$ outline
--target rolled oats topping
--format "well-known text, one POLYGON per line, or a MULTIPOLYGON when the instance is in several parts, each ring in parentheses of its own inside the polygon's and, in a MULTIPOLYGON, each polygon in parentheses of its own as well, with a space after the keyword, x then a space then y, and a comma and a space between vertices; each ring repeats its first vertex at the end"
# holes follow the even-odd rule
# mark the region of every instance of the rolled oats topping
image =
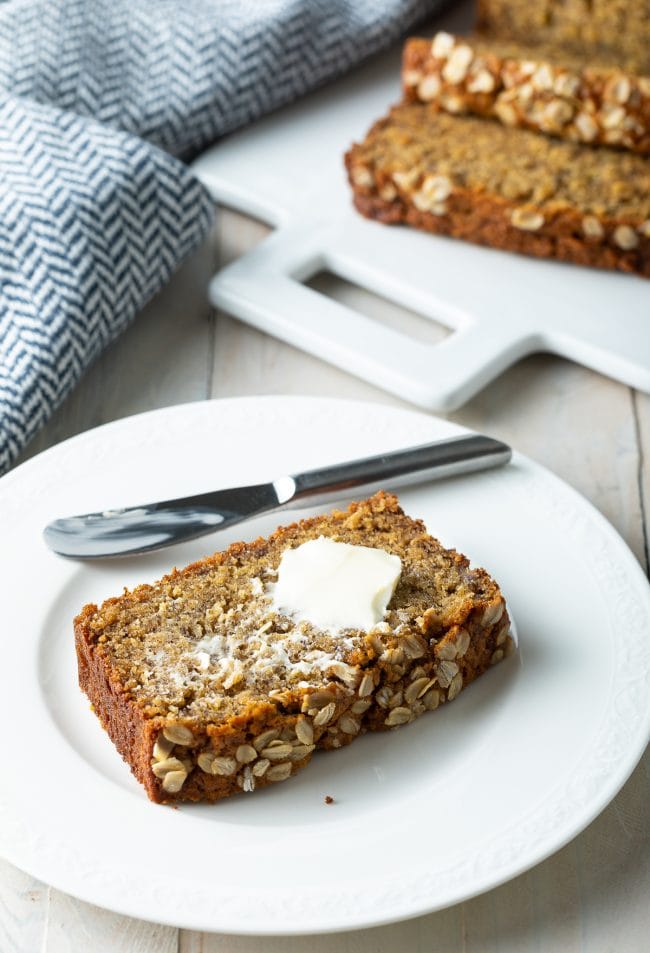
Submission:
POLYGON ((354 170, 354 180, 355 184, 361 187, 371 187, 373 184, 373 178, 372 174, 368 168, 360 167, 354 170))
POLYGON ((581 139, 589 144, 598 138, 599 128, 594 118, 588 113, 584 111, 578 113, 575 119, 575 127, 581 139))
POLYGON ((440 31, 434 37, 431 46, 431 53, 435 58, 446 59, 453 49, 455 44, 455 40, 454 36, 446 32, 440 31))
POLYGON ((233 775, 236 771, 238 766, 236 761, 234 758, 225 756, 214 756, 211 762, 210 773, 221 776, 227 777, 233 775))
POLYGON ((406 724, 412 720, 413 714, 410 708, 404 707, 396 707, 391 710, 385 721, 385 725, 388 727, 395 727, 406 724))
POLYGON ((262 757, 271 761, 278 761, 285 760, 292 752, 292 745, 279 742, 272 742, 268 748, 263 749, 260 753, 262 757))
POLYGON ((313 728, 311 723, 308 719, 301 715, 296 722, 295 728, 297 739, 304 745, 312 745, 314 738, 313 728))
POLYGON ((360 722, 349 715, 345 714, 339 719, 338 724, 341 731, 350 735, 356 735, 360 729, 360 722))
POLYGON ((639 244, 639 238, 637 233, 631 226, 625 225, 620 225, 615 229, 613 237, 616 245, 623 250, 627 251, 636 249, 639 244))
POLYGON ((256 748, 251 745, 244 744, 237 747, 235 754, 236 761, 242 764, 246 764, 255 760, 258 754, 256 748))
POLYGON ((163 735, 166 740, 171 743, 185 746, 193 744, 194 739, 194 735, 191 729, 182 724, 165 726, 163 730, 163 735))
POLYGON ((452 701, 459 693, 462 689, 463 685, 462 673, 458 672, 452 679, 447 692, 447 701, 452 701))
POLYGON ((315 716, 313 722, 316 727, 322 727, 328 724, 334 716, 336 709, 336 705, 332 702, 324 707, 323 709, 319 710, 315 716))
POLYGON ((457 657, 460 658, 464 657, 469 647, 471 640, 469 632, 465 629, 461 629, 457 632, 455 640, 457 649, 457 657))
POLYGON ((184 769, 167 772, 162 779, 162 788, 168 793, 176 794, 180 791, 187 777, 187 772, 184 769))
POLYGON ((504 125, 537 130, 577 141, 615 145, 646 155, 650 154, 650 78, 638 74, 631 63, 629 71, 622 68, 616 59, 604 57, 602 64, 580 54, 537 43, 534 48, 537 59, 530 60, 531 47, 479 36, 459 37, 444 33, 436 36, 430 45, 426 40, 410 39, 405 46, 402 80, 407 98, 434 103, 453 114, 471 113, 498 118, 504 125))
POLYGON ((425 694, 422 700, 424 705, 427 710, 435 710, 439 706, 440 700, 440 693, 438 690, 432 689, 425 694))
POLYGON ((435 201, 443 201, 451 195, 453 188, 450 178, 444 175, 431 175, 425 177, 422 183, 421 191, 435 201))
POLYGON ((445 64, 442 69, 442 76, 444 80, 450 83, 455 84, 461 83, 467 76, 473 57, 473 51, 468 45, 457 45, 449 55, 445 64))
POLYGON ((253 745, 256 751, 260 751, 278 738, 280 731, 278 728, 273 728, 265 731, 258 735, 254 740, 253 745))
POLYGON ((483 68, 471 74, 468 79, 467 84, 468 93, 490 93, 494 91, 496 86, 496 80, 492 73, 487 69, 483 68))
POLYGON ((544 216, 539 212, 535 210, 522 207, 523 208, 516 208, 511 212, 510 219, 511 223, 514 227, 524 231, 538 231, 544 224, 544 216))
POLYGON ((155 762, 152 766, 152 770, 155 776, 159 778, 163 778, 170 772, 178 772, 185 771, 185 768, 183 764, 178 758, 171 757, 163 761, 155 762))
POLYGON ((286 762, 269 767, 265 774, 265 776, 269 781, 278 782, 286 780, 292 774, 292 766, 290 762, 286 762))
POLYGON ((157 761, 165 761, 170 755, 175 746, 173 741, 171 741, 161 732, 158 736, 153 748, 153 758, 157 761))
POLYGON ((417 93, 419 98, 423 101, 431 101, 437 97, 442 87, 442 83, 440 77, 435 74, 431 74, 422 78, 417 87, 417 93))
POLYGON ((591 215, 587 215, 582 220, 582 230, 585 236, 589 238, 600 239, 604 237, 605 231, 603 226, 597 217, 591 215))

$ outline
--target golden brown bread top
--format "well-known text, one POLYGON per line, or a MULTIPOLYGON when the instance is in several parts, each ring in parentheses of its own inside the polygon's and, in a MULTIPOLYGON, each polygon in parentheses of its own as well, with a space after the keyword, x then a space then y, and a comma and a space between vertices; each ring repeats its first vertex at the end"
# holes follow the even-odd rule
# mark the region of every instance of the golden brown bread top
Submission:
POLYGON ((650 165, 645 158, 629 153, 556 140, 528 130, 506 128, 496 121, 468 116, 452 116, 421 103, 405 103, 393 108, 388 115, 374 125, 363 143, 354 145, 346 158, 353 184, 363 190, 385 186, 425 200, 427 191, 436 191, 442 203, 453 193, 471 199, 487 193, 524 206, 530 205, 548 220, 565 210, 571 210, 606 221, 611 220, 627 223, 645 239, 650 233, 650 165))

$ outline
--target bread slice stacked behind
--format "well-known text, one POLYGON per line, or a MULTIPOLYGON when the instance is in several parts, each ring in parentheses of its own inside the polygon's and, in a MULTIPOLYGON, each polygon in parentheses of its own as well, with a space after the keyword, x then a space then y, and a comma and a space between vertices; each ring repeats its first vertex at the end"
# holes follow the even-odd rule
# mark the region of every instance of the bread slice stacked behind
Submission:
POLYGON ((425 230, 502 249, 596 267, 618 269, 650 277, 650 168, 645 158, 621 151, 597 150, 471 116, 452 116, 445 112, 432 112, 425 103, 402 103, 374 125, 363 143, 352 147, 346 158, 356 208, 366 216, 388 224, 403 223, 425 230))
POLYGON ((566 55, 551 47, 492 42, 479 37, 460 37, 441 32, 431 40, 411 38, 404 47, 402 76, 405 100, 431 103, 453 114, 471 114, 498 119, 506 126, 526 128, 572 141, 595 145, 607 145, 624 148, 643 155, 650 154, 650 78, 616 65, 612 60, 596 62, 588 58, 566 55))
MULTIPOLYGON (((497 248, 650 277, 650 77, 634 72, 641 59, 637 47, 622 32, 611 29, 611 19, 593 2, 592 26, 599 25, 598 39, 578 53, 565 32, 543 25, 553 23, 552 10, 569 22, 565 4, 530 5, 509 0, 483 0, 479 13, 484 33, 463 37, 440 32, 431 40, 412 38, 405 44, 402 70, 403 102, 372 127, 363 143, 353 145, 345 157, 356 208, 368 217, 387 223, 401 223, 497 248), (540 24, 536 12, 539 5, 548 11, 540 24)), ((617 3, 619 11, 632 8, 632 3, 617 3)))
POLYGON ((637 72, 650 74, 650 0, 478 0, 477 15, 479 33, 493 38, 527 44, 544 42, 553 45, 557 49, 590 57, 597 61, 608 60, 623 64, 637 72))

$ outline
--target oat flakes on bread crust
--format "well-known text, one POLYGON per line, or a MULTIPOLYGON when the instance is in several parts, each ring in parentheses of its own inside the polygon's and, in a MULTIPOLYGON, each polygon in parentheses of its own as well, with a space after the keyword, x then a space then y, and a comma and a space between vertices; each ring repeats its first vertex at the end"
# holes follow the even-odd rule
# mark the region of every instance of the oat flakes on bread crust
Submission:
POLYGON ((74 623, 80 684, 110 737, 153 802, 212 801, 288 779, 309 762, 315 750, 341 748, 366 731, 398 727, 452 699, 471 681, 513 650, 506 607, 497 584, 481 569, 472 569, 466 557, 447 549, 426 533, 425 525, 404 515, 395 496, 382 492, 347 509, 279 528, 271 537, 238 544, 101 604, 85 606, 74 623), (269 594, 283 551, 319 536, 384 549, 401 557, 402 573, 384 620, 371 631, 324 632, 273 611, 269 594))
POLYGON ((458 36, 440 32, 431 39, 413 38, 407 40, 403 52, 402 81, 405 100, 425 102, 455 115, 470 114, 495 119, 507 126, 529 129, 571 141, 621 148, 643 155, 650 154, 650 77, 640 75, 617 58, 600 62, 586 50, 582 55, 567 54, 550 45, 505 43, 497 40, 487 40, 479 35, 458 36))

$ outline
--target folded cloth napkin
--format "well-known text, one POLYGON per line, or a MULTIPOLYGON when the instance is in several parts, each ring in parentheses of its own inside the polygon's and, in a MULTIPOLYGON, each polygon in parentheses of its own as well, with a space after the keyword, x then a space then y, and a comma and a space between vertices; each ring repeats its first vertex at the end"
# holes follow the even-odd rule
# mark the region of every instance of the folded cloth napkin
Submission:
POLYGON ((213 213, 209 196, 183 163, 224 134, 345 71, 359 60, 391 43, 407 28, 442 5, 440 0, 108 0, 0 0, 0 472, 5 471, 103 348, 122 331, 208 231, 213 213))

